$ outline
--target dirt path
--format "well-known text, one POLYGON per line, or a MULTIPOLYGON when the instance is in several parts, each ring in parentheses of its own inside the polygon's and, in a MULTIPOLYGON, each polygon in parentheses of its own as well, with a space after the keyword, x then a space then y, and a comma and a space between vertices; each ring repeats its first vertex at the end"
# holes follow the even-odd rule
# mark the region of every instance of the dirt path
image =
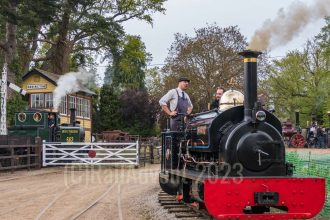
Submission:
POLYGON ((159 190, 158 179, 159 165, 150 165, 145 167, 137 169, 104 168, 84 169, 74 169, 62 167, 38 170, 29 172, 25 171, 21 171, 13 173, 1 174, 0 179, 0 219, 126 219, 146 219, 148 214, 148 207, 157 200, 144 204, 148 198, 153 198, 159 190), (87 211, 83 212, 88 207, 87 211))

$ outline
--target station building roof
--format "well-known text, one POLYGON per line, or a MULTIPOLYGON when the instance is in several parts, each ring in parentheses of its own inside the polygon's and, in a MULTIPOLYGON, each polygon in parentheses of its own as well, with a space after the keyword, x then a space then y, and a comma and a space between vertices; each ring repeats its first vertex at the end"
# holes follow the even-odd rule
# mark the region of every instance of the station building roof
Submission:
MULTIPOLYGON (((41 76, 51 83, 55 86, 59 85, 57 83, 59 79, 62 75, 55 74, 47 71, 36 68, 35 68, 24 74, 22 78, 23 80, 24 81, 32 75, 36 74, 41 76)), ((81 84, 79 84, 79 89, 78 93, 81 93, 86 96, 92 96, 96 95, 94 92, 85 87, 81 84)))

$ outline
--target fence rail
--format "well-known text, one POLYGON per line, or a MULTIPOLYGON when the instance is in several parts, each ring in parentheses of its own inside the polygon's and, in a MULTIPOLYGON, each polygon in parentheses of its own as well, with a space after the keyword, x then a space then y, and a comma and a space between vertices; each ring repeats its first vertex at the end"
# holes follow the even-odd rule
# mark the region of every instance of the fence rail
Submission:
POLYGON ((41 145, 39 144, 13 144, 9 145, 0 145, 0 170, 10 170, 12 171, 16 169, 23 168, 27 168, 29 169, 33 167, 40 168, 40 159, 41 151, 40 153, 41 145))
POLYGON ((80 165, 84 164, 95 165, 139 165, 139 143, 137 140, 136 142, 124 143, 125 142, 117 143, 51 143, 43 142, 43 166, 62 165, 80 165))

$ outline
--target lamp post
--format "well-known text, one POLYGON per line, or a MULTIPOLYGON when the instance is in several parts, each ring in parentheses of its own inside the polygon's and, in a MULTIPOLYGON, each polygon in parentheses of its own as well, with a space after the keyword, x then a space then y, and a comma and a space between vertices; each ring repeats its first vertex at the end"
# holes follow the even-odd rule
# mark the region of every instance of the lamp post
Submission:
POLYGON ((300 116, 299 118, 300 114, 299 110, 296 110, 295 113, 295 121, 296 125, 295 123, 296 129, 299 133, 301 133, 300 122, 300 116))
POLYGON ((330 130, 330 111, 327 112, 327 113, 329 121, 329 125, 328 126, 330 130))

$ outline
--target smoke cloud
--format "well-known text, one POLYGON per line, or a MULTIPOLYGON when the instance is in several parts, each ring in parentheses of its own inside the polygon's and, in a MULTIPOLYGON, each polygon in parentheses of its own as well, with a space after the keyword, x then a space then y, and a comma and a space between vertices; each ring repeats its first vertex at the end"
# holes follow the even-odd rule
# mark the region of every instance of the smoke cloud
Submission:
POLYGON ((58 110, 58 108, 61 102, 61 98, 68 94, 74 93, 79 91, 81 89, 81 85, 86 85, 92 79, 93 75, 93 74, 82 69, 79 69, 79 72, 73 72, 65 73, 67 74, 61 76, 58 81, 57 84, 58 85, 53 92, 53 96, 54 110, 58 110))
POLYGON ((249 45, 249 49, 262 51, 268 49, 273 49, 278 46, 282 46, 290 41, 297 35, 310 23, 329 15, 330 13, 330 0, 315 0, 313 5, 308 6, 302 2, 298 1, 290 5, 286 12, 283 8, 279 10, 276 17, 272 20, 269 19, 265 21, 262 27, 256 31, 249 45))

